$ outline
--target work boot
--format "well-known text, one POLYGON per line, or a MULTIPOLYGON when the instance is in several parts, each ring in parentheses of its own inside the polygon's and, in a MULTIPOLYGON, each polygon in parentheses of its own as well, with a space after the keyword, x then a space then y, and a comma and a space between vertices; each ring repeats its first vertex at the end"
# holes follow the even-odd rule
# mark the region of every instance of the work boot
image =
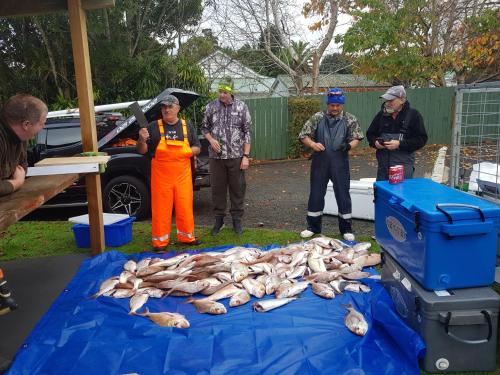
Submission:
POLYGON ((345 241, 355 241, 355 237, 352 230, 352 220, 350 219, 344 219, 339 217, 339 230, 343 237, 345 241))
POLYGON ((242 226, 242 222, 241 219, 237 218, 233 218, 233 229, 236 234, 241 235, 243 232, 242 226))
POLYGON ((215 236, 219 233, 221 229, 224 225, 224 217, 216 217, 215 219, 215 223, 212 229, 211 228, 211 233, 214 237, 215 236))
POLYGON ((4 278, 0 278, 0 315, 3 315, 8 313, 9 312, 18 308, 18 306, 14 299, 13 299, 9 290, 7 286, 7 282, 4 278))
POLYGON ((305 239, 309 238, 313 236, 318 233, 313 232, 308 229, 305 230, 303 230, 300 234, 301 238, 305 239))

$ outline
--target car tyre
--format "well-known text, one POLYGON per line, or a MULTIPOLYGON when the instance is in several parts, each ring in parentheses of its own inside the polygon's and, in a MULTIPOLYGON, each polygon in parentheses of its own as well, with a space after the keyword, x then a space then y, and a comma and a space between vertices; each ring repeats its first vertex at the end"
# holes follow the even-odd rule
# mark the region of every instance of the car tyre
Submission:
POLYGON ((127 214, 131 216, 135 216, 138 220, 147 217, 150 213, 150 193, 149 189, 145 183, 139 179, 133 176, 128 176, 119 176, 112 179, 105 185, 103 193, 103 206, 105 212, 127 214))

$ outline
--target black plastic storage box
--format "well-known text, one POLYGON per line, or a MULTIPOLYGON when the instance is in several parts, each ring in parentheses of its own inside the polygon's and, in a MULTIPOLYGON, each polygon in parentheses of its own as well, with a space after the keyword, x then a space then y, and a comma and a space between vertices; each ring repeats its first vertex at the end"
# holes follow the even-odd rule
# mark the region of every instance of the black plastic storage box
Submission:
POLYGON ((390 294, 399 315, 407 324, 421 335, 427 346, 426 354, 420 365, 426 372, 480 371, 491 371, 496 369, 496 352, 498 320, 498 313, 500 305, 500 297, 495 291, 488 287, 484 287, 435 291, 428 291, 421 287, 388 253, 384 251, 382 265, 382 282, 390 294))

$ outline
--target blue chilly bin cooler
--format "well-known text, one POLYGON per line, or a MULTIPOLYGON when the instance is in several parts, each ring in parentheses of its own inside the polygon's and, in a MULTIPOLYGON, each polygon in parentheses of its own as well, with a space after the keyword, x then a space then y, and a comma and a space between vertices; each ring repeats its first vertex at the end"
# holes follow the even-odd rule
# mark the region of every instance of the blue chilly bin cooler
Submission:
POLYGON ((491 285, 494 281, 495 269, 497 234, 500 218, 500 206, 479 198, 434 182, 430 179, 419 178, 406 180, 398 184, 391 184, 387 181, 379 181, 374 184, 375 210, 375 230, 377 242, 409 273, 427 290, 442 290, 452 288, 465 288, 491 285))
MULTIPOLYGON (((132 239, 132 224, 135 219, 136 218, 132 216, 128 218, 112 224, 104 225, 105 246, 110 247, 118 247, 129 243, 132 239)), ((82 248, 91 248, 90 233, 90 227, 86 224, 76 224, 72 226, 77 247, 82 248)))

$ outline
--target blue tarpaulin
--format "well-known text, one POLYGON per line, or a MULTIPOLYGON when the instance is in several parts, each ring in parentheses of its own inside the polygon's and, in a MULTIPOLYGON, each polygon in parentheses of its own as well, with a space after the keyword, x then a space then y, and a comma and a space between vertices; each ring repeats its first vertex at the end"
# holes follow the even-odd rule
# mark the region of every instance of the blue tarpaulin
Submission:
MULTIPOLYGON (((313 294, 309 287, 297 301, 266 313, 254 312, 250 303, 234 308, 229 307, 227 300, 222 301, 228 309, 228 314, 218 315, 199 314, 191 304, 184 303, 186 298, 172 297, 157 299, 150 298, 146 305, 152 312, 168 311, 182 313, 189 321, 192 327, 185 329, 160 327, 145 317, 129 315, 129 299, 115 299, 110 297, 88 298, 99 289, 102 281, 121 272, 127 259, 137 260, 152 255, 146 253, 128 256, 116 251, 111 251, 85 261, 77 274, 40 321, 17 354, 8 374, 188 374, 362 374, 391 375, 420 374, 418 360, 424 351, 424 344, 420 337, 399 319, 390 299, 378 280, 364 279, 373 290, 368 294, 347 292, 328 301, 313 294), (353 334, 344 326, 345 306, 351 302, 359 312, 363 313, 369 324, 368 333, 363 338, 353 334)), ((163 254, 167 257, 175 254, 163 254)))

